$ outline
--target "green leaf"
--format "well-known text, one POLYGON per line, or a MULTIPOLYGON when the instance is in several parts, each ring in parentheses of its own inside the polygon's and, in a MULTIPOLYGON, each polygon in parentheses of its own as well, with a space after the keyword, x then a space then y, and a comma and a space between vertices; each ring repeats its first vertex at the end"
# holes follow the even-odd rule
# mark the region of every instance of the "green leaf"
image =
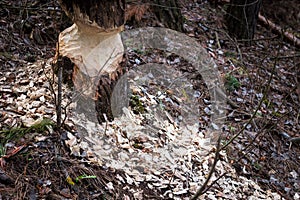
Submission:
POLYGON ((92 175, 81 175, 77 177, 76 176, 75 182, 79 182, 79 180, 84 179, 93 179, 98 178, 96 176, 92 175))

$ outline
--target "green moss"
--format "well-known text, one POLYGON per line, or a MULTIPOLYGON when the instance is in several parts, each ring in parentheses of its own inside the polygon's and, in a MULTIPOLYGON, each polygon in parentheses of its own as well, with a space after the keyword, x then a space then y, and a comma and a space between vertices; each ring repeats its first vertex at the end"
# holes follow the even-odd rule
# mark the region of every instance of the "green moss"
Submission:
POLYGON ((129 105, 130 105, 132 109, 135 114, 140 114, 138 113, 142 114, 145 113, 145 109, 144 106, 140 100, 140 97, 137 95, 132 95, 130 99, 129 105))

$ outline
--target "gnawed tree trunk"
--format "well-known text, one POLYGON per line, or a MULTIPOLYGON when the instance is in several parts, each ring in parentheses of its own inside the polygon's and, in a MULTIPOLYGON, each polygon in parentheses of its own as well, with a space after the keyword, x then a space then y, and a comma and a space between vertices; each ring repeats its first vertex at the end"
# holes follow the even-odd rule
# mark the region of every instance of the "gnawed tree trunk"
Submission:
POLYGON ((103 122, 106 118, 101 114, 105 114, 110 121, 113 118, 110 104, 111 92, 118 77, 123 73, 123 69, 120 63, 122 62, 124 52, 124 48, 121 40, 120 33, 123 29, 124 21, 124 16, 125 0, 58 0, 61 6, 74 23, 74 24, 59 34, 59 45, 58 50, 59 56, 66 57, 74 63, 73 82, 76 90, 81 98, 82 109, 84 109, 88 112, 96 112, 95 107, 98 113, 98 121, 103 122), (91 99, 97 103, 91 106, 91 99))
POLYGON ((256 27, 258 16, 258 15, 262 0, 231 0, 230 6, 228 7, 226 19, 229 34, 239 40, 247 40, 246 44, 251 44, 251 40, 253 39, 256 27))
POLYGON ((151 1, 152 5, 152 8, 158 20, 159 21, 167 28, 169 28, 178 31, 183 32, 183 16, 182 16, 178 1, 179 0, 153 0, 151 1))

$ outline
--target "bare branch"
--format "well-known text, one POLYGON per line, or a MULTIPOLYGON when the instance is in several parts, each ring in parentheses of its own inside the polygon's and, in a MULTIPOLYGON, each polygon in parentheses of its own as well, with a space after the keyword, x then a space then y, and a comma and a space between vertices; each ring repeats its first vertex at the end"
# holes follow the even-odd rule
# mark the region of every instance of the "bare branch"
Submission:
MULTIPOLYGON (((219 137, 217 145, 217 147, 214 160, 213 164, 209 173, 207 177, 207 178, 204 183, 196 193, 191 199, 191 200, 195 200, 206 191, 206 188, 211 177, 215 170, 217 162, 218 162, 219 158, 219 154, 221 149, 220 146, 221 137, 219 137)), ((211 185, 210 188, 212 185, 211 183, 211 185)))

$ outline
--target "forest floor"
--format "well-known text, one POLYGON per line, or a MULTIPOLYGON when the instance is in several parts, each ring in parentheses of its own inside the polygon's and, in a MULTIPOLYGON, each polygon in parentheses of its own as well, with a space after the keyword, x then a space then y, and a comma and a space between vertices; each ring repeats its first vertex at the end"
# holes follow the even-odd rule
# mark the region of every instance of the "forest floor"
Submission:
MULTIPOLYGON (((2 0, 0 6, 0 128, 0 199, 150 199, 163 199, 166 189, 152 189, 145 183, 135 184, 129 183, 127 174, 123 170, 100 166, 80 157, 72 155, 67 141, 68 135, 67 130, 60 134, 49 121, 43 122, 29 130, 23 124, 32 124, 23 108, 29 109, 32 119, 54 116, 51 110, 55 109, 52 94, 42 95, 44 91, 38 87, 50 87, 51 67, 46 70, 39 69, 35 66, 46 66, 47 60, 54 57, 59 33, 72 24, 62 12, 56 1, 42 0, 18 0, 14 1, 2 0), (128 180, 122 185, 118 184, 122 178, 128 180), (47 106, 40 110, 42 104, 47 106)), ((182 10, 185 20, 186 35, 195 39, 204 47, 214 60, 225 83, 226 92, 231 103, 227 107, 226 122, 223 128, 225 141, 241 131, 242 132, 226 150, 228 162, 235 170, 238 175, 254 181, 264 190, 279 194, 283 199, 300 199, 300 138, 300 50, 279 35, 275 34, 267 27, 258 22, 255 38, 251 46, 246 46, 230 38, 227 33, 224 18, 226 5, 212 5, 207 1, 194 1, 184 0, 182 10), (256 111, 255 118, 251 116, 256 111)), ((281 1, 264 1, 261 13, 270 20, 300 38, 300 12, 297 0, 281 1)), ((150 13, 146 12, 141 21, 137 23, 141 26, 158 26, 150 13)), ((148 54, 129 56, 134 61, 147 59, 148 54)), ((192 192, 184 192, 179 198, 187 198, 192 196, 192 192)), ((136 28, 129 21, 126 28, 136 28)), ((221 184, 216 183, 212 188, 222 188, 221 184)), ((207 116, 203 116, 200 121, 207 121, 207 116)), ((238 199, 232 193, 231 199, 238 199)))

